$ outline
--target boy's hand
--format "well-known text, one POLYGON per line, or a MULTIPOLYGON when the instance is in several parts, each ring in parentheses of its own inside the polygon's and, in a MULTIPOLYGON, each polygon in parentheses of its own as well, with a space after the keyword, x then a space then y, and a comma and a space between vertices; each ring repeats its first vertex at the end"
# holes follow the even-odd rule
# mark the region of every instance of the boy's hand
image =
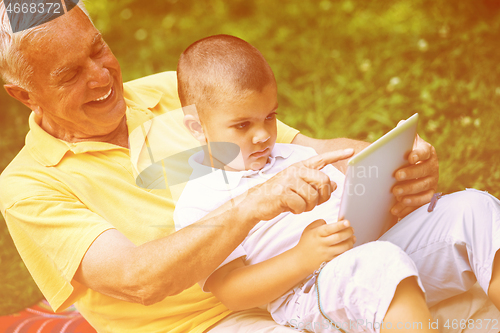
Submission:
POLYGON ((316 220, 305 228, 299 242, 292 251, 295 251, 298 259, 297 266, 308 270, 308 272, 312 272, 320 266, 322 262, 329 261, 348 250, 352 248, 356 240, 353 230, 348 220, 343 220, 330 224, 326 224, 325 220, 316 220))

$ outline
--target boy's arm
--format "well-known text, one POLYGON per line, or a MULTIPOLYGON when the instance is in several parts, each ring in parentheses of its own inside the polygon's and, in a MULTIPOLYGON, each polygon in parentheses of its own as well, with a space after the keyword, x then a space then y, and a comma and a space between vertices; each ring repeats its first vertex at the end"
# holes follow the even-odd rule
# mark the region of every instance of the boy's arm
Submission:
POLYGON ((225 305, 231 310, 238 311, 259 306, 270 302, 281 296, 300 282, 320 266, 322 262, 329 260, 351 248, 355 240, 352 228, 343 221, 327 225, 323 220, 317 220, 309 225, 304 231, 297 246, 277 256, 257 264, 246 266, 240 257, 215 271, 207 280, 205 288, 211 292, 225 305))
POLYGON ((299 265, 294 259, 293 251, 289 250, 275 257, 254 265, 246 266, 242 258, 239 258, 225 265, 214 272, 209 278, 205 284, 205 289, 211 292, 227 307, 233 311, 239 311, 259 306, 270 302, 282 295, 308 276, 312 272, 307 267, 299 265))

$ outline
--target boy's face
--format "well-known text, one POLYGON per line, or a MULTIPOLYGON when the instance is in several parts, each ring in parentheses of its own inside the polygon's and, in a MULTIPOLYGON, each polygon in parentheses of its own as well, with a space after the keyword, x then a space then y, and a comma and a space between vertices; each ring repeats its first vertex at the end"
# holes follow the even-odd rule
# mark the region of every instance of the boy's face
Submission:
MULTIPOLYGON (((228 142, 236 144, 240 147, 240 153, 238 157, 230 163, 226 165, 226 169, 231 170, 259 170, 265 165, 275 144, 277 134, 276 117, 276 113, 278 105, 277 98, 277 88, 274 82, 265 87, 262 92, 254 91, 243 92, 246 96, 242 97, 237 103, 228 103, 215 110, 208 111, 208 119, 204 122, 203 129, 206 138, 208 142, 228 142)), ((225 160, 223 159, 218 159, 217 156, 211 156, 217 160, 225 160)))

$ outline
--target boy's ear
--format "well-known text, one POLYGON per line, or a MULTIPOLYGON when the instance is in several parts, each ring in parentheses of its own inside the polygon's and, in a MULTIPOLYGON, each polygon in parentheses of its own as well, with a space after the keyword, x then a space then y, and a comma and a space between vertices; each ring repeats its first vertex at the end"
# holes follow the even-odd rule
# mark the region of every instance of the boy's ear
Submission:
POLYGON ((199 120, 195 116, 191 114, 186 114, 188 115, 185 115, 183 120, 184 126, 188 129, 192 136, 202 144, 206 144, 207 142, 202 126, 199 120))
POLYGON ((30 109, 34 111, 37 116, 41 116, 41 110, 39 106, 35 104, 31 97, 29 92, 23 88, 13 84, 6 84, 5 83, 4 88, 8 94, 12 97, 16 99, 25 105, 30 109))

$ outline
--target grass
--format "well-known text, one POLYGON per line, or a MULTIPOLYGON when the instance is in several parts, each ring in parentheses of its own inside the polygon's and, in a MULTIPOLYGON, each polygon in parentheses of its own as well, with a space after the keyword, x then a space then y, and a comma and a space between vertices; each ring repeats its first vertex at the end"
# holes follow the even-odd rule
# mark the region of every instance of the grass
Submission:
POLYGON ((14 313, 23 309, 41 300, 43 296, 31 277, 15 248, 11 238, 7 231, 5 223, 2 218, 0 222, 0 244, 1 248, 0 257, 0 264, 2 268, 2 274, 0 274, 1 299, 0 306, 0 315, 14 313))
MULTIPOLYGON (((261 50, 275 72, 279 89, 279 118, 308 135, 319 138, 344 137, 373 141, 394 126, 399 121, 419 111, 421 117, 419 133, 437 149, 440 160, 440 191, 451 192, 470 187, 486 190, 500 198, 500 133, 497 129, 500 119, 500 47, 500 5, 496 0, 473 1, 419 0, 355 1, 351 0, 306 2, 297 0, 275 1, 256 0, 210 1, 177 0, 153 1, 126 0, 118 1, 86 1, 95 23, 121 63, 124 81, 162 71, 175 69, 179 54, 191 43, 205 36, 222 33, 235 35, 248 41, 261 50)), ((22 146, 27 129, 28 111, 2 93, 0 97, 1 113, 0 171, 22 146)), ((34 287, 13 249, 4 227, 1 227, 2 269, 8 271, 2 284, 3 299, 16 300, 22 292, 28 300, 41 296, 32 292, 34 287)))

